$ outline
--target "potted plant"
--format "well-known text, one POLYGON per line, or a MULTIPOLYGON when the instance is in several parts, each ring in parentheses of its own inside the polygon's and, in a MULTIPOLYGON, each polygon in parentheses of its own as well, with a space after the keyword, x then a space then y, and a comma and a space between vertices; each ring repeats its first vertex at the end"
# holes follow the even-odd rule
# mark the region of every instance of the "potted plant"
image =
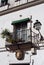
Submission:
POLYGON ((14 43, 13 44, 16 42, 24 42, 24 40, 20 39, 15 39, 14 40, 13 35, 8 29, 4 29, 6 30, 3 30, 1 34, 2 36, 2 38, 6 38, 6 41, 10 43, 14 43))
POLYGON ((12 38, 12 34, 8 29, 4 29, 6 30, 3 30, 1 34, 2 36, 2 38, 6 38, 6 41, 10 43, 14 42, 14 39, 12 38))

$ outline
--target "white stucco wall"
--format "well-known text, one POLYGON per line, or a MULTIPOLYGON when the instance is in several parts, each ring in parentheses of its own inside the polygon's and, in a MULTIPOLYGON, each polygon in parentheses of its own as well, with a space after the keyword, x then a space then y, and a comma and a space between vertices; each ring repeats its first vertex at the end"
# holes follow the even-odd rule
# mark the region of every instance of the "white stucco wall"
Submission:
MULTIPOLYGON (((13 26, 11 24, 12 21, 24 18, 30 17, 31 14, 32 16, 32 18, 33 24, 37 18, 42 24, 41 32, 44 37, 44 4, 42 4, 34 7, 33 7, 22 10, 18 11, 19 12, 15 12, 2 16, 0 16, 0 34, 2 31, 3 30, 6 28, 10 30, 12 33, 13 29, 13 26), (22 15, 22 17, 18 16, 21 15, 22 15)), ((0 65, 9 65, 9 63, 16 63, 20 62, 18 63, 30 62, 30 54, 27 55, 26 53, 25 58, 23 61, 18 61, 15 56, 15 53, 4 52, 0 52, 0 65)), ((35 61, 34 65, 43 65, 44 63, 44 50, 42 51, 38 51, 38 52, 37 56, 35 56, 33 57, 35 61), (41 58, 41 59, 40 60, 40 58, 41 58)), ((4 47, 5 46, 5 42, 0 36, 0 47, 4 47)))

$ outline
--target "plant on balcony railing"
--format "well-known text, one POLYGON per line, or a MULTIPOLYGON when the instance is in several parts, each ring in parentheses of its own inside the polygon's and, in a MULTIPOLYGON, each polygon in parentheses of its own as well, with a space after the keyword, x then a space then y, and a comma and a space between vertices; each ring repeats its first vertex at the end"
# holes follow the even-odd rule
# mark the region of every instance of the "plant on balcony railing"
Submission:
POLYGON ((6 41, 10 43, 21 42, 22 42, 22 39, 16 39, 18 38, 14 39, 13 37, 13 33, 11 33, 8 29, 4 29, 6 30, 3 30, 1 34, 2 36, 2 38, 6 38, 6 41))
POLYGON ((3 30, 1 34, 2 35, 2 39, 3 38, 11 37, 11 34, 9 30, 8 29, 4 29, 6 30, 3 30))

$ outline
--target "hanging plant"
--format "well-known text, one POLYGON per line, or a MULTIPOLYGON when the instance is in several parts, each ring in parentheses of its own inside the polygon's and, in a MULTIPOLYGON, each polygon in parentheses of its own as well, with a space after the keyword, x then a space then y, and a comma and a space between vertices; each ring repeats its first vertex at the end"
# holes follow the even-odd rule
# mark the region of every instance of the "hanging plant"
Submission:
POLYGON ((14 40, 13 35, 8 29, 4 29, 6 30, 3 30, 1 34, 2 36, 2 38, 6 38, 6 41, 10 43, 21 42, 25 41, 21 39, 15 39, 14 40))
POLYGON ((11 43, 15 41, 12 37, 12 33, 7 29, 3 30, 1 34, 2 36, 2 38, 6 38, 7 43, 8 42, 12 42, 11 43))
POLYGON ((6 30, 3 30, 1 34, 2 36, 2 38, 11 37, 11 34, 9 30, 8 29, 4 29, 6 30))

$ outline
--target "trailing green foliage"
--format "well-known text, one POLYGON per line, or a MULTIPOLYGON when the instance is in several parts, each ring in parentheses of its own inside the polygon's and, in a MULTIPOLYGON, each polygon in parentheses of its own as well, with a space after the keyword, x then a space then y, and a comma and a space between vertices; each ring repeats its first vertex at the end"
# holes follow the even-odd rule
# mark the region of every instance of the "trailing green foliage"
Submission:
POLYGON ((4 29, 6 30, 3 30, 1 34, 2 36, 2 38, 11 37, 11 34, 9 30, 8 29, 4 29))
POLYGON ((8 29, 4 29, 6 30, 3 30, 1 34, 2 36, 2 38, 6 38, 6 41, 10 43, 21 42, 22 42, 22 39, 15 39, 14 40, 13 35, 8 29))

